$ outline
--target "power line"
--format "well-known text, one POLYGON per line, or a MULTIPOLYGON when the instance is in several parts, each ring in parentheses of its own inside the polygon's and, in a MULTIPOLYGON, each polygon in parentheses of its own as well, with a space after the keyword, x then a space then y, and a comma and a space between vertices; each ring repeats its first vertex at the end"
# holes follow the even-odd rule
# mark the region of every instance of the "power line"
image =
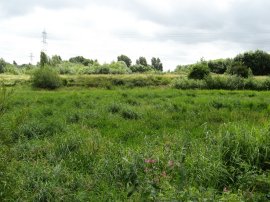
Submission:
POLYGON ((47 33, 45 29, 44 30, 42 33, 42 45, 43 43, 42 51, 45 52, 47 51, 47 43, 48 45, 47 40, 47 33))
POLYGON ((30 53, 29 57, 30 59, 30 63, 32 64, 34 56, 33 53, 30 53))

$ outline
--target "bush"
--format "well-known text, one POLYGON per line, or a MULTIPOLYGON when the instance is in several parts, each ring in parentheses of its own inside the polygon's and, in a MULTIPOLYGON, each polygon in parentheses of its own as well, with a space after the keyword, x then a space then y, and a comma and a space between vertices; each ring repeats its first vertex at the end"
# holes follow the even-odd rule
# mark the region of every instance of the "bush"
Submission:
POLYGON ((144 72, 153 71, 153 70, 150 66, 146 66, 139 64, 137 64, 130 67, 130 68, 132 72, 138 72, 143 73, 144 72))
POLYGON ((208 66, 211 72, 218 74, 222 74, 225 73, 225 72, 228 68, 229 67, 231 66, 231 59, 219 59, 217 60, 212 60, 208 62, 208 66))
POLYGON ((111 75, 112 74, 122 74, 129 73, 129 71, 130 71, 125 62, 121 61, 117 61, 119 62, 112 62, 109 66, 111 75))
POLYGON ((42 68, 41 68, 35 71, 32 77, 32 82, 34 87, 48 89, 55 89, 61 86, 62 82, 60 77, 59 76, 56 71, 55 72, 52 68, 46 67, 42 68))
POLYGON ((204 80, 197 80, 189 79, 191 80, 181 78, 177 80, 176 80, 173 85, 175 88, 180 89, 202 89, 206 88, 206 84, 204 80))
POLYGON ((202 63, 194 65, 190 72, 188 76, 189 79, 194 79, 201 80, 208 76, 210 73, 210 71, 207 65, 202 63))
POLYGON ((242 63, 238 62, 234 62, 232 65, 232 67, 228 69, 228 73, 234 75, 238 76, 239 77, 247 78, 252 75, 252 73, 251 69, 246 66, 242 63))

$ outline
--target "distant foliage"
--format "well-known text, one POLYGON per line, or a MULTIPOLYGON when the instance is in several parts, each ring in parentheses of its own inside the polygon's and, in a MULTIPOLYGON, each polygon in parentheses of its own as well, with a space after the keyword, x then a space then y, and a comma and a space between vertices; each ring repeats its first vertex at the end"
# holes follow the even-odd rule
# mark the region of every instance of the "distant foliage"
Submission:
POLYGON ((148 65, 147 61, 145 57, 138 57, 140 58, 136 60, 136 63, 137 65, 148 66, 148 65))
POLYGON ((213 77, 209 76, 202 80, 187 79, 183 78, 176 79, 173 83, 173 87, 179 89, 213 89, 234 90, 269 90, 270 88, 270 79, 260 79, 262 80, 255 79, 251 77, 249 78, 245 78, 233 75, 234 76, 220 77, 213 77))
POLYGON ((128 56, 124 55, 121 55, 117 57, 117 61, 121 61, 125 62, 126 66, 129 67, 131 66, 132 62, 132 61, 128 56))
POLYGON ((173 71, 176 73, 185 73, 189 72, 192 66, 193 65, 177 65, 176 69, 173 71))
POLYGON ((206 77, 210 74, 210 71, 207 65, 205 64, 199 63, 195 65, 194 65, 191 70, 188 76, 189 79, 196 79, 200 80, 205 78, 206 77))
POLYGON ((40 55, 40 66, 43 67, 47 64, 49 64, 49 59, 45 52, 41 52, 40 55))
POLYGON ((5 59, 0 58, 0 73, 4 73, 6 64, 7 63, 3 60, 5 59))
POLYGON ((244 65, 243 63, 239 62, 234 62, 230 68, 229 68, 227 72, 230 74, 235 75, 239 77, 247 78, 252 75, 252 73, 251 69, 244 65))
POLYGON ((234 61, 239 62, 241 62, 246 66, 251 69, 254 75, 269 75, 270 73, 270 54, 269 54, 266 52, 259 50, 255 51, 252 51, 237 55, 234 59, 234 61))
POLYGON ((50 64, 53 66, 57 66, 55 65, 61 64, 62 60, 62 58, 61 57, 57 55, 53 55, 50 61, 50 64))
POLYGON ((98 62, 91 59, 87 59, 82 56, 75 56, 77 57, 73 57, 69 59, 69 62, 75 63, 79 63, 85 65, 83 66, 87 66, 93 64, 95 63, 93 62, 98 62))
POLYGON ((221 74, 225 73, 227 69, 231 66, 232 60, 230 59, 219 59, 215 60, 212 60, 208 61, 208 66, 211 72, 218 74, 221 74))
POLYGON ((151 60, 151 64, 154 69, 158 71, 163 71, 163 64, 162 64, 160 59, 158 58, 153 57, 151 60))
POLYGON ((146 66, 139 64, 135 64, 137 65, 134 65, 130 67, 131 71, 135 73, 139 73, 148 72, 153 70, 152 67, 148 66, 146 66))
POLYGON ((47 67, 43 67, 45 68, 41 68, 35 71, 32 77, 32 82, 34 87, 48 89, 55 89, 61 86, 62 82, 61 79, 56 71, 51 68, 47 67))
POLYGON ((120 61, 118 62, 113 62, 110 64, 106 64, 100 65, 97 63, 92 64, 94 65, 90 65, 90 66, 83 69, 83 73, 86 74, 125 74, 130 72, 130 70, 125 63, 126 62, 120 61))

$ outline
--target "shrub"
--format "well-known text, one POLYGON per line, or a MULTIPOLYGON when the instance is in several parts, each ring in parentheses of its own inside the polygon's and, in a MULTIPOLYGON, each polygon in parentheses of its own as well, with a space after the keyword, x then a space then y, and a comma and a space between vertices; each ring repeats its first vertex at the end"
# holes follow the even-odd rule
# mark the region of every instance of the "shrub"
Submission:
POLYGON ((227 78, 223 77, 213 77, 209 76, 205 78, 205 83, 206 81, 207 88, 212 89, 226 89, 227 82, 227 78))
POLYGON ((203 79, 210 74, 210 71, 207 65, 202 63, 197 63, 199 64, 194 65, 190 72, 188 76, 189 79, 194 79, 201 80, 203 79))
POLYGON ((124 74, 129 72, 130 71, 125 62, 121 61, 117 61, 119 62, 113 62, 109 65, 110 73, 115 74, 124 74))
POLYGON ((231 66, 231 59, 220 59, 216 60, 212 60, 208 62, 208 66, 211 72, 218 73, 216 74, 221 74, 225 73, 225 72, 228 68, 229 67, 231 66))
POLYGON ((141 72, 139 73, 146 72, 154 70, 149 66, 146 66, 139 64, 137 64, 130 67, 130 68, 132 72, 141 72))
POLYGON ((238 62, 234 62, 232 65, 232 67, 228 69, 228 73, 234 75, 238 76, 239 77, 247 78, 252 75, 252 73, 251 69, 246 66, 242 63, 238 62))
POLYGON ((62 82, 60 77, 59 76, 56 71, 55 72, 52 68, 46 67, 42 68, 41 68, 37 70, 36 70, 32 76, 32 83, 34 87, 48 89, 55 89, 61 86, 62 82))
POLYGON ((181 79, 176 80, 173 85, 175 88, 180 89, 202 89, 206 88, 206 84, 204 80, 197 80, 189 79, 191 80, 185 79, 179 78, 181 79))
POLYGON ((270 90, 270 79, 269 78, 265 80, 264 80, 261 85, 262 85, 262 88, 261 86, 262 90, 270 90))

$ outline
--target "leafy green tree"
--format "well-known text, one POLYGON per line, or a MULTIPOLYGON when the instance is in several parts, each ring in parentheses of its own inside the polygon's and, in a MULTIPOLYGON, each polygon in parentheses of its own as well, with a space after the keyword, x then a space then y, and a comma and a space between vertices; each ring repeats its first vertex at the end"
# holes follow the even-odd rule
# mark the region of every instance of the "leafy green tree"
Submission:
POLYGON ((53 55, 50 62, 52 66, 53 65, 54 66, 61 63, 62 62, 62 58, 61 57, 57 55, 53 55))
POLYGON ((42 51, 40 55, 40 66, 43 67, 47 64, 49 64, 49 59, 45 52, 42 51))
POLYGON ((18 65, 14 59, 13 64, 14 66, 18 66, 18 65))
POLYGON ((156 70, 161 71, 163 71, 163 64, 162 64, 160 59, 158 58, 153 57, 151 60, 152 67, 156 70))
POLYGON ((69 59, 69 62, 75 63, 79 63, 85 65, 83 66, 88 66, 93 64, 94 62, 98 62, 91 59, 87 59, 82 56, 75 56, 77 57, 73 57, 69 59))
POLYGON ((109 65, 110 71, 110 73, 115 74, 121 74, 128 73, 130 70, 127 66, 125 62, 123 61, 119 61, 117 62, 113 62, 109 65))
POLYGON ((227 72, 230 74, 235 75, 239 77, 247 78, 252 75, 252 70, 242 63, 240 62, 234 62, 231 67, 232 68, 229 68, 227 72))
POLYGON ((128 56, 124 55, 121 55, 117 57, 117 61, 121 61, 125 62, 126 66, 129 67, 131 66, 132 62, 132 61, 128 56))
POLYGON ((209 67, 205 64, 201 63, 200 63, 193 65, 193 66, 188 76, 189 79, 194 79, 201 80, 207 77, 210 73, 209 67))
POLYGON ((5 68, 7 64, 4 60, 5 59, 0 58, 0 73, 4 73, 5 69, 5 68))
POLYGON ((245 52, 245 53, 237 55, 234 59, 235 62, 240 62, 244 65, 251 69, 254 75, 266 75, 270 74, 270 54, 269 54, 266 52, 260 50, 256 50, 256 51, 245 52))
POLYGON ((148 65, 147 61, 145 57, 138 57, 140 58, 136 60, 136 63, 137 65, 148 66, 148 65))
POLYGON ((232 60, 230 59, 219 59, 215 60, 212 60, 208 61, 208 66, 211 72, 218 74, 221 74, 225 73, 227 69, 231 66, 232 60))

